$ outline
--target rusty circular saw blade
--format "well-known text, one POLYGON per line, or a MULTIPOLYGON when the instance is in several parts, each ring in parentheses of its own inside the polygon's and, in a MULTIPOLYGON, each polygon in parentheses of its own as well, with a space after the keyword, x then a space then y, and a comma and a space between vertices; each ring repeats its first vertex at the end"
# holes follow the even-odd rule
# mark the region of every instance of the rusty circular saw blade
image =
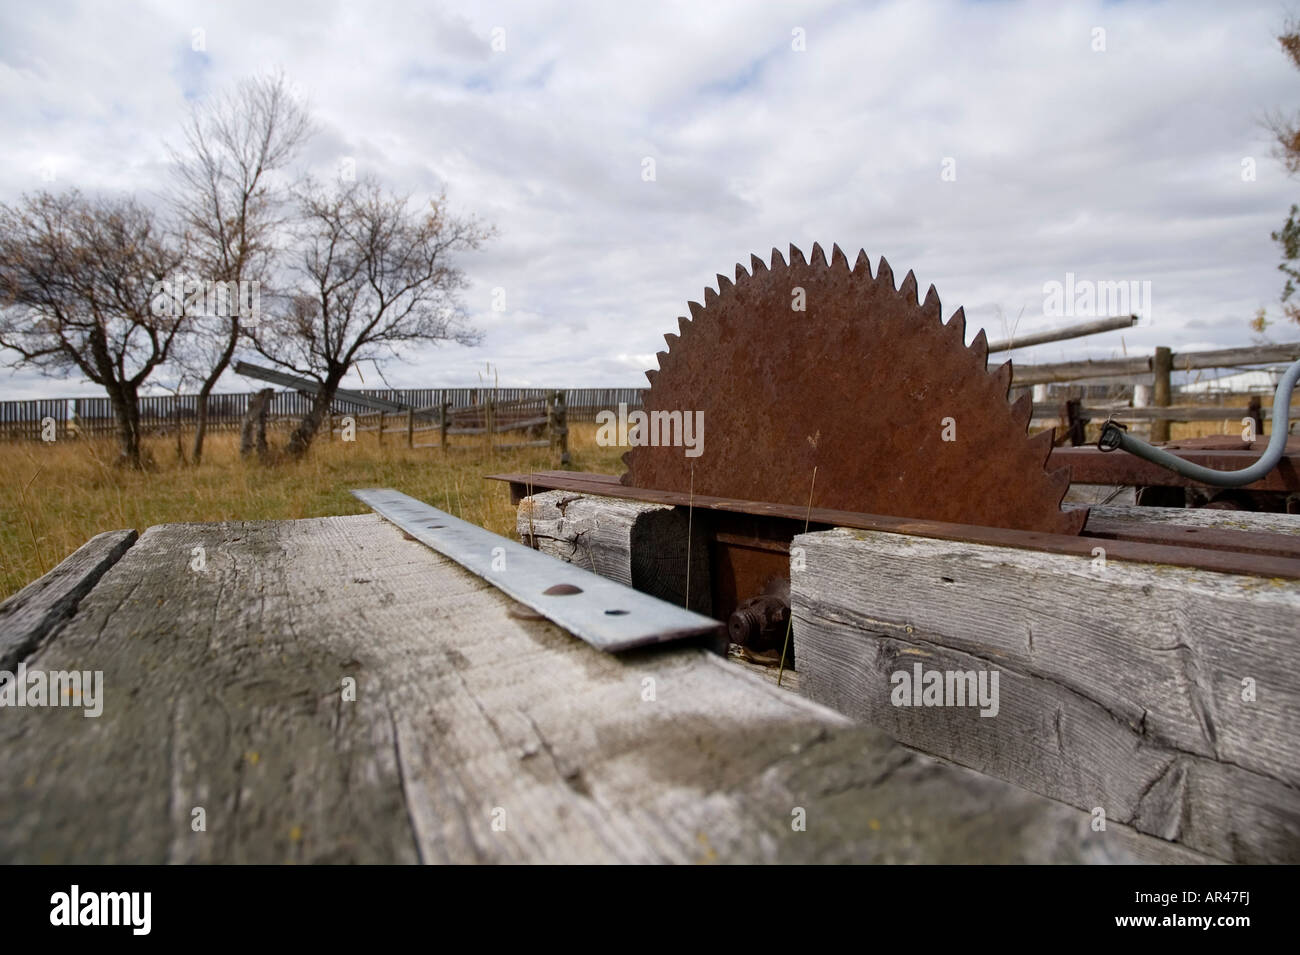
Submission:
POLYGON ((1052 430, 1027 437, 1032 404, 1028 395, 1009 405, 1010 361, 989 372, 984 331, 966 347, 964 312, 959 308, 945 324, 933 285, 920 302, 911 271, 896 290, 892 271, 883 257, 874 276, 864 252, 852 267, 837 245, 828 264, 821 246, 813 245, 810 262, 792 245, 788 264, 774 248, 770 265, 753 256, 752 273, 737 265, 735 283, 719 274, 719 290, 706 289, 703 305, 692 302, 677 334, 670 334, 643 398, 651 444, 639 444, 624 456, 623 485, 764 502, 806 505, 811 491, 813 507, 1050 533, 1079 534, 1087 511, 1062 512, 1060 504, 1069 484, 1069 468, 1045 472, 1052 445, 1052 430), (669 445, 654 412, 703 413, 702 455, 689 458, 684 447, 669 445))

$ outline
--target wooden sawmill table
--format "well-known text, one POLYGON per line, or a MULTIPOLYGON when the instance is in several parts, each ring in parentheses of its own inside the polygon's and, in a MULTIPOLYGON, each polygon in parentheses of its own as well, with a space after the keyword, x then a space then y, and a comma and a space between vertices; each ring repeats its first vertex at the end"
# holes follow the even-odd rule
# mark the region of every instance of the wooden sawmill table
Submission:
POLYGON ((0 708, 0 862, 1055 862, 1198 861, 1200 856, 1116 824, 1094 833, 1087 813, 913 751, 697 648, 668 646, 612 657, 581 642, 373 515, 278 522, 177 524, 99 535, 56 569, 0 606, 0 669, 103 671, 103 713, 88 719, 78 707, 0 708))

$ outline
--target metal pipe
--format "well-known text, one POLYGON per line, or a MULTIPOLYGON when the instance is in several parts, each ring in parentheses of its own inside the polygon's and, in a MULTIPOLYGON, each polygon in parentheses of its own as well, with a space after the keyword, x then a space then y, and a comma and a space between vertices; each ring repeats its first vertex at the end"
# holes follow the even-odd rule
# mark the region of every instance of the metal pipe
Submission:
POLYGON ((1275 392, 1273 410, 1273 431, 1263 455, 1250 466, 1236 471, 1221 471, 1195 464, 1132 436, 1119 425, 1111 421, 1106 422, 1098 442, 1098 448, 1103 451, 1124 450, 1200 483, 1220 487, 1241 487, 1262 479, 1276 466, 1283 455, 1288 438, 1290 404, 1292 392, 1300 378, 1300 360, 1289 367, 1282 377, 1275 392))

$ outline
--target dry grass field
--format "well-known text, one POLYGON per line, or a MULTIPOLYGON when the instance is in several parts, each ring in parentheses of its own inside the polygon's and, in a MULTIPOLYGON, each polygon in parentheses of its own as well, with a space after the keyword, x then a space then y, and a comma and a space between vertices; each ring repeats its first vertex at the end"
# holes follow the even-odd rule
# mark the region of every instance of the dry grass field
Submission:
MULTIPOLYGON (((359 433, 355 442, 318 440, 305 460, 268 466, 239 459, 237 434, 211 435, 202 466, 195 468, 178 462, 173 438, 152 438, 146 443, 153 465, 143 474, 114 467, 116 449, 111 439, 54 442, 9 442, 0 444, 0 600, 49 570, 96 533, 123 528, 142 530, 157 523, 284 519, 364 513, 367 509, 347 492, 353 487, 390 486, 502 535, 513 535, 514 513, 505 484, 483 480, 483 475, 503 471, 532 471, 558 467, 557 459, 545 447, 492 453, 481 438, 444 452, 436 448, 406 449, 404 440, 390 433, 380 445, 373 433, 359 433)), ((574 468, 620 474, 622 449, 596 446, 594 424, 573 423, 569 440, 574 468)), ((271 435, 272 445, 284 443, 283 433, 271 435)))
MULTIPOLYGON (((512 535, 515 517, 504 484, 482 480, 487 473, 557 468, 556 458, 545 448, 492 452, 481 439, 462 439, 447 453, 435 448, 406 449, 403 437, 389 433, 381 445, 373 433, 360 432, 355 442, 318 440, 305 460, 268 466, 238 458, 236 434, 214 434, 209 440, 203 466, 196 468, 179 463, 174 438, 154 438, 145 442, 153 465, 142 474, 114 467, 116 448, 110 439, 91 439, 44 444, 28 441, 0 442, 4 463, 0 478, 0 600, 49 570, 97 532, 123 528, 143 529, 158 523, 285 519, 362 513, 367 509, 348 493, 350 488, 382 486, 395 488, 502 535, 512 535)), ((595 424, 573 423, 570 436, 573 467, 583 471, 622 473, 621 448, 602 448, 595 443, 595 424)), ((1200 422, 1172 425, 1172 438, 1237 432, 1237 422, 1200 422)), ((1087 431, 1094 442, 1100 425, 1094 422, 1087 431)), ((284 444, 284 433, 274 433, 271 444, 284 444)))

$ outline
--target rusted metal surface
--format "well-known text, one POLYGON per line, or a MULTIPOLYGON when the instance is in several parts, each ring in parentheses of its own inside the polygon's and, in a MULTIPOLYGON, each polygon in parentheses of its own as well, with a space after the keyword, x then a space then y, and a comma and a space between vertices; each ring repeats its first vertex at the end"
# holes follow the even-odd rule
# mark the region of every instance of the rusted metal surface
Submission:
POLYGON ((785 576, 776 576, 767 581, 760 593, 741 602, 728 618, 728 631, 731 642, 756 652, 779 651, 784 640, 790 621, 790 582, 785 576))
MULTIPOLYGON (((1257 426, 1255 441, 1245 442, 1237 435, 1209 435, 1176 440, 1160 445, 1166 450, 1229 451, 1246 451, 1255 452, 1257 456, 1265 450, 1270 440, 1265 434, 1262 426, 1257 426)), ((1288 455, 1300 458, 1300 437, 1289 437, 1284 448, 1288 455)), ((1259 408, 1259 399, 1256 397, 1251 399, 1255 408, 1259 408)))
MULTIPOLYGON (((1095 448, 1059 448, 1052 453, 1051 464, 1067 467, 1073 483, 1135 486, 1204 487, 1199 483, 1130 454, 1103 452, 1095 448)), ((1218 470, 1239 470, 1248 466, 1260 457, 1261 450, 1239 450, 1251 446, 1237 440, 1231 450, 1218 447, 1203 449, 1188 449, 1188 442, 1174 442, 1165 446, 1166 450, 1177 450, 1180 457, 1197 464, 1218 470)), ((1247 486, 1250 491, 1300 491, 1300 453, 1292 453, 1288 444, 1288 451, 1273 470, 1261 480, 1247 486)))
POLYGON ((645 412, 703 413, 703 454, 688 458, 682 446, 637 446, 625 455, 627 487, 738 500, 807 507, 816 467, 814 506, 825 509, 1065 535, 1080 533, 1086 513, 1061 511, 1060 503, 1070 483, 1068 470, 1044 471, 1052 445, 1051 431, 1026 437, 1032 406, 1028 395, 1009 406, 1010 361, 990 373, 983 331, 966 347, 964 312, 959 308, 945 325, 933 285, 919 302, 916 277, 910 271, 896 290, 891 267, 882 258, 874 276, 863 252, 852 267, 837 245, 828 264, 821 246, 813 245, 810 262, 792 246, 789 263, 774 249, 770 265, 753 256, 751 273, 737 265, 735 283, 720 274, 718 291, 706 290, 704 304, 690 303, 691 319, 679 318, 680 335, 670 334, 642 402, 645 412))
MULTIPOLYGON (((698 512, 699 526, 709 541, 709 563, 713 613, 721 619, 733 620, 737 610, 747 602, 768 592, 773 579, 787 579, 790 572, 790 545, 794 536, 804 530, 804 521, 715 510, 698 512)), ((730 641, 760 652, 771 648, 760 631, 753 642, 737 638, 738 634, 733 630, 730 641)), ((621 486, 615 483, 609 493, 617 493, 621 486)), ((825 529, 825 525, 813 524, 811 530, 825 529)))
POLYGON ((1086 536, 1095 539, 1122 540, 1283 557, 1300 560, 1300 536, 1244 530, 1162 524, 1150 525, 1135 525, 1128 522, 1112 521, 1093 517, 1090 521, 1086 536))
POLYGON ((489 476, 518 486, 511 494, 555 489, 677 506, 691 506, 701 511, 722 511, 802 522, 807 518, 813 525, 838 526, 1072 555, 1093 559, 1092 549, 1103 539, 1107 559, 1195 567, 1211 571, 1300 580, 1300 558, 1282 556, 1269 552, 1273 545, 1268 539, 1262 548, 1248 549, 1248 539, 1275 537, 1242 531, 1239 544, 1227 549, 1205 546, 1191 534, 1183 544, 1170 543, 1166 531, 1154 528, 1103 538, 1049 533, 895 517, 816 507, 750 501, 620 485, 616 477, 575 472, 544 472, 532 474, 505 474, 489 476))

